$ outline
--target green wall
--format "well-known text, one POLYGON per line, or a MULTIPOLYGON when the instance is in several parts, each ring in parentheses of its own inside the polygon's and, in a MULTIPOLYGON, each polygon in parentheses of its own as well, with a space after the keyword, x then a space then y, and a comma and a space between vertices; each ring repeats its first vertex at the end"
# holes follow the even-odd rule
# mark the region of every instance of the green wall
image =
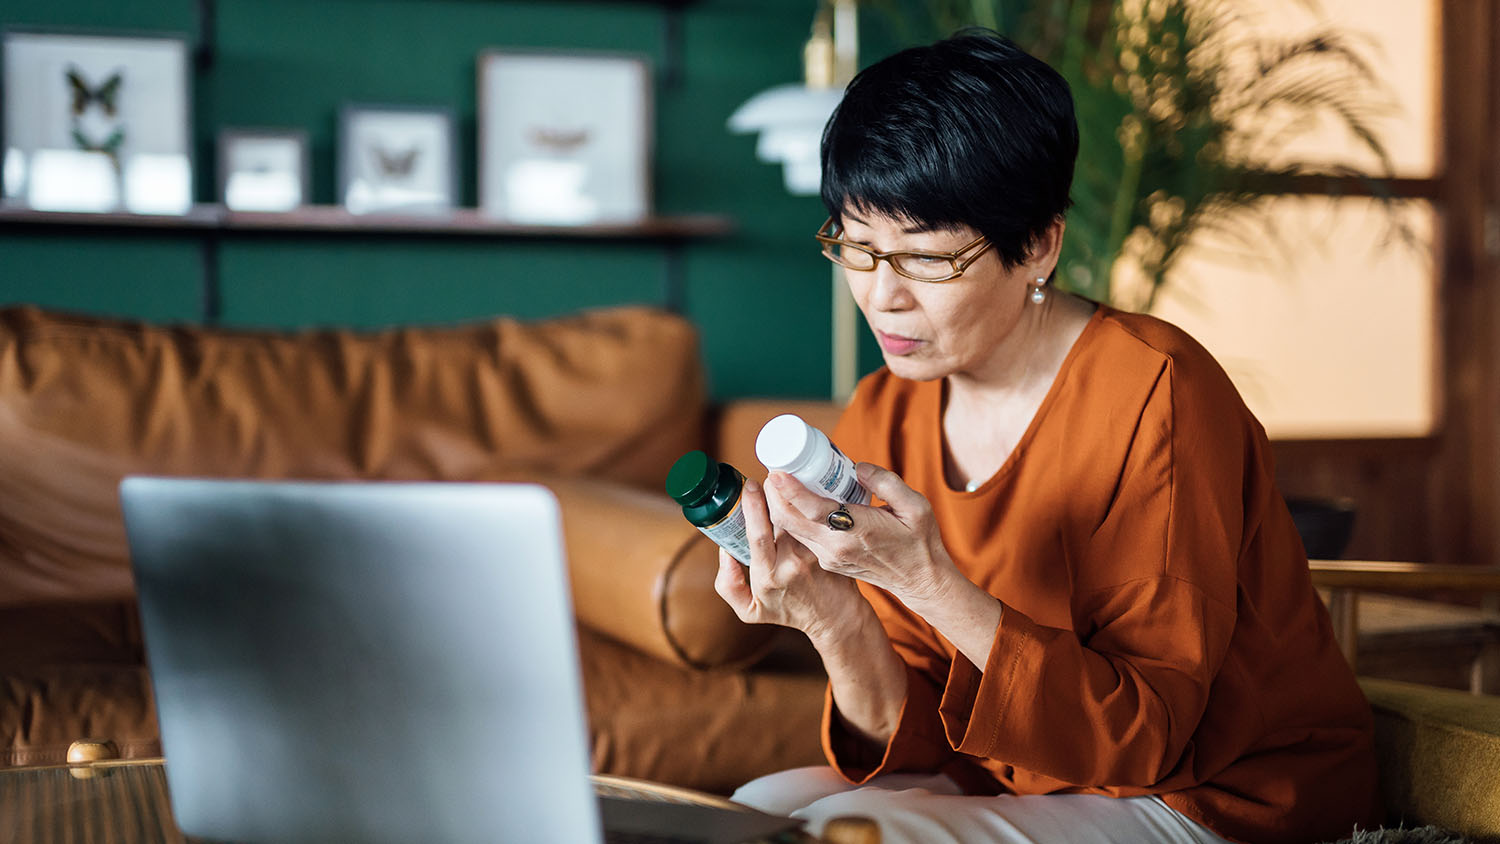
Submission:
MULTIPOLYGON (((813 0, 701 0, 681 11, 678 80, 663 81, 669 11, 642 0, 217 0, 214 64, 194 79, 199 200, 212 200, 213 141, 222 126, 300 127, 311 134, 314 202, 334 201, 336 116, 344 101, 449 105, 458 111, 463 203, 475 204, 475 57, 483 48, 508 46, 632 52, 649 56, 657 69, 655 195, 659 213, 725 213, 737 222, 735 235, 681 247, 682 307, 701 330, 712 390, 720 398, 753 395, 818 396, 828 392, 829 271, 809 236, 823 217, 817 198, 792 198, 782 190, 780 168, 755 161, 753 137, 728 134, 724 122, 735 107, 763 88, 795 80, 814 5, 813 0)), ((233 235, 222 240, 216 261, 221 287, 221 324, 253 327, 378 326, 409 322, 446 322, 504 314, 539 317, 617 303, 665 304, 668 248, 654 244, 393 237, 233 235)), ((85 234, 0 230, 0 301, 162 321, 202 321, 204 269, 199 238, 188 234, 85 234)), ((192 37, 199 25, 193 0, 0 0, 0 26, 176 32, 192 37)))

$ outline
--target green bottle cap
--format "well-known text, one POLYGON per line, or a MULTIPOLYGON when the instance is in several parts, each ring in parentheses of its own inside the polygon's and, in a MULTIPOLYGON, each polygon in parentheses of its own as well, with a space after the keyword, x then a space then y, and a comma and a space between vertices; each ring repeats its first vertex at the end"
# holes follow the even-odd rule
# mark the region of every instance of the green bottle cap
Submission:
POLYGON ((717 481, 718 471, 718 464, 702 451, 694 450, 685 454, 676 461, 669 472, 666 481, 666 492, 680 504, 687 506, 695 505, 711 493, 717 481))

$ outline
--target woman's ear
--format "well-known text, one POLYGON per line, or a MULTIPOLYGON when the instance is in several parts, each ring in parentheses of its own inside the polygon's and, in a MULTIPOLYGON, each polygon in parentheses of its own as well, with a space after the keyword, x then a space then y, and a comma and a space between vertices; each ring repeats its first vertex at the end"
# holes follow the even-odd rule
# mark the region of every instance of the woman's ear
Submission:
POLYGON ((1028 262, 1028 276, 1050 278, 1059 261, 1062 242, 1066 226, 1066 219, 1060 215, 1039 235, 1031 253, 1031 258, 1028 262))

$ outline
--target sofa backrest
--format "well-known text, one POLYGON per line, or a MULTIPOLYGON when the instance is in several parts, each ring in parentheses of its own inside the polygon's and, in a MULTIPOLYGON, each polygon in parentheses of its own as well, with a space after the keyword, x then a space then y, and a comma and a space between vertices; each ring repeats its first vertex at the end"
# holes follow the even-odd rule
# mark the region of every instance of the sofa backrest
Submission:
POLYGON ((0 606, 55 600, 109 600, 133 594, 116 486, 128 473, 265 478, 417 480, 503 480, 513 474, 586 476, 658 489, 673 459, 702 443, 704 390, 695 332, 684 319, 647 308, 620 308, 531 323, 502 319, 460 326, 364 332, 337 330, 278 332, 154 326, 16 307, 0 309, 0 606))

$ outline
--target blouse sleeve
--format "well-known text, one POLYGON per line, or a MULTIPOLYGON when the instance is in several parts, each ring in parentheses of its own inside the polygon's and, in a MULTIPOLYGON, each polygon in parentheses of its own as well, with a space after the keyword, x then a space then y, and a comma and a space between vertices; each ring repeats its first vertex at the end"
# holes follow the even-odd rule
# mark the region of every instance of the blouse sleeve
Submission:
POLYGON ((1214 391, 1195 397, 1174 390, 1173 364, 1165 364, 1143 410, 1119 480, 1117 494, 1102 523, 1082 543, 1084 557, 1073 564, 1081 571, 1118 573, 1118 579, 1075 595, 1076 629, 1047 628, 1007 605, 982 672, 959 654, 952 665, 938 709, 948 742, 959 752, 994 759, 1066 782, 1089 786, 1147 787, 1165 778, 1186 757, 1236 622, 1236 564, 1245 532, 1243 493, 1249 448, 1246 417, 1233 411, 1240 401, 1230 388, 1227 398, 1214 391))
MULTIPOLYGON (((948 672, 949 658, 936 647, 934 631, 885 591, 861 582, 860 590, 875 609, 897 653, 906 666, 907 692, 893 736, 884 748, 871 749, 869 743, 850 734, 842 725, 829 687, 826 691, 821 737, 826 758, 837 771, 852 783, 860 784, 876 776, 897 771, 935 772, 955 756, 937 711, 948 672)), ((863 381, 832 435, 833 441, 854 460, 872 462, 890 468, 890 449, 878 441, 880 425, 875 420, 888 420, 889 416, 873 407, 872 394, 879 392, 883 379, 878 374, 863 381)))
POLYGON ((875 608, 896 651, 906 668, 907 688, 896 728, 884 749, 872 750, 868 742, 849 734, 838 717, 830 686, 826 691, 822 733, 825 755, 830 764, 851 783, 861 784, 876 776, 900 771, 933 772, 942 769, 955 755, 939 715, 939 703, 948 670, 948 658, 933 647, 923 630, 931 630, 890 595, 877 588, 861 582, 860 589, 875 608))

